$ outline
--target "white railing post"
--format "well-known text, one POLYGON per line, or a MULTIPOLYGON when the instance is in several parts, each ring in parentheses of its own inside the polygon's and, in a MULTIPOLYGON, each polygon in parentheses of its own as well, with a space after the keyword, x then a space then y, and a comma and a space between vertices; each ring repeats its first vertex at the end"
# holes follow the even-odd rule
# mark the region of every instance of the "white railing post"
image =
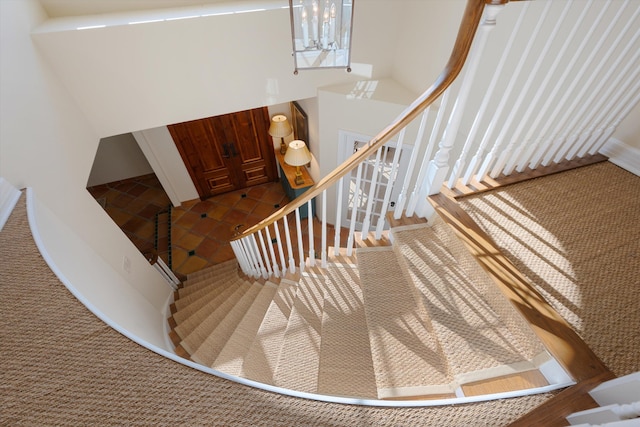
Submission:
MULTIPOLYGON (((386 188, 382 206, 375 231, 375 239, 380 240, 386 219, 386 215, 388 208, 392 191, 394 185, 401 152, 403 147, 403 142, 406 128, 403 128, 400 133, 392 162, 392 165, 389 177, 389 181, 386 188)), ((406 175, 410 175, 412 170, 408 170, 406 175)))
MULTIPOLYGON (((640 101, 640 92, 636 88, 636 93, 634 99, 625 103, 620 105, 621 107, 624 106, 624 111, 616 114, 617 118, 615 122, 611 124, 608 128, 604 129, 602 135, 598 137, 596 141, 589 147, 589 154, 593 155, 597 153, 602 149, 603 145, 607 142, 616 129, 619 124, 640 101)), ((579 156, 583 156, 585 153, 579 153, 579 156)))
POLYGON ((305 259, 304 252, 302 231, 301 227, 300 208, 296 208, 295 211, 296 228, 297 236, 298 251, 300 271, 302 273, 305 269, 305 259))
POLYGON ((337 204, 335 225, 334 232, 334 256, 338 256, 340 253, 341 227, 342 203, 344 180, 344 176, 338 180, 337 199, 336 204, 337 204))
POLYGON ((266 271, 264 271, 263 276, 265 279, 274 273, 271 266, 269 254, 267 250, 262 232, 259 229, 257 233, 258 234, 261 250, 262 248, 263 260, 264 264, 266 268, 266 271))
POLYGON ((289 270, 291 273, 295 273, 296 269, 292 246, 291 238, 290 234, 290 230, 287 216, 283 217, 284 222, 283 226, 284 228, 288 254, 289 260, 289 270))
POLYGON ((281 272, 283 276, 286 274, 287 270, 287 265, 284 252, 281 236, 278 225, 278 221, 274 221, 274 231, 276 238, 279 256, 280 256, 281 264, 282 265, 281 272))
POLYGON ((378 179, 378 173, 380 166, 380 159, 383 151, 385 147, 383 146, 378 149, 376 153, 376 158, 372 173, 366 209, 361 232, 362 234, 362 238, 366 239, 369 229, 370 222, 370 218, 377 189, 378 179))
POLYGON ((326 200, 327 202, 326 194, 326 190, 322 192, 322 217, 321 246, 321 266, 325 269, 327 266, 327 230, 326 207, 326 200))
MULTIPOLYGON (((399 219, 402 215, 407 198, 408 200, 407 194, 417 159, 418 153, 422 144, 423 139, 430 110, 429 106, 422 114, 417 135, 412 152, 401 190, 394 211, 394 218, 399 219)), ((401 131, 404 132, 405 128, 401 131)))
POLYGON ((455 103, 438 150, 434 158, 429 164, 427 172, 427 187, 421 192, 419 201, 420 207, 419 216, 426 216, 428 204, 425 196, 439 193, 449 169, 449 154, 455 142, 471 89, 474 83, 475 77, 490 30, 495 27, 497 14, 503 9, 504 5, 486 5, 485 10, 485 15, 474 40, 475 45, 471 51, 465 67, 467 68, 455 103))
POLYGON ((362 167, 363 163, 360 163, 357 168, 356 181, 353 199, 353 206, 351 207, 352 211, 347 244, 347 256, 351 256, 353 251, 354 237, 357 218, 357 209, 359 202, 359 198, 361 182, 362 167))
POLYGON ((267 277, 267 271, 263 262, 263 258, 261 254, 255 237, 255 233, 251 235, 250 248, 253 252, 257 263, 257 271, 258 273, 256 277, 260 277, 261 276, 265 278, 267 277))
POLYGON ((276 277, 280 277, 280 271, 275 253, 274 249, 273 248, 273 242, 270 233, 268 225, 265 229, 267 241, 273 267, 273 272, 276 277))

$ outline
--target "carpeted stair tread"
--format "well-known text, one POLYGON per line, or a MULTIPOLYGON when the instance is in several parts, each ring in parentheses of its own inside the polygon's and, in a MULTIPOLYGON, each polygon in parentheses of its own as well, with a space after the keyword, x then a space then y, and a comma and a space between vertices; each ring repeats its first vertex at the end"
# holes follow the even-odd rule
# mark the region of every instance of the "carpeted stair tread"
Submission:
POLYGON ((448 394, 453 391, 450 385, 451 381, 446 361, 423 306, 418 303, 415 286, 409 283, 396 259, 392 247, 387 248, 358 249, 357 255, 363 295, 379 398, 390 398, 413 395, 448 394))
POLYGON ((377 398, 377 389, 365 314, 362 292, 360 286, 357 269, 350 267, 341 268, 332 266, 324 273, 329 277, 325 287, 325 297, 322 321, 322 337, 318 377, 318 392, 322 394, 364 398, 377 398))
POLYGON ((186 287, 203 277, 213 275, 220 274, 227 271, 237 270, 237 260, 234 259, 217 264, 211 266, 191 273, 187 276, 187 280, 184 282, 185 287, 186 287))
POLYGON ((240 376, 242 373, 242 367, 246 356, 257 334, 269 307, 275 296, 279 286, 268 280, 260 291, 242 319, 212 365, 213 368, 232 375, 240 376))
POLYGON ((220 288, 224 288, 224 285, 241 279, 236 274, 223 277, 216 278, 202 283, 202 286, 200 286, 190 293, 186 294, 179 293, 177 298, 174 303, 177 309, 180 310, 185 309, 186 307, 194 302, 203 298, 207 299, 206 295, 215 290, 219 290, 220 288))
POLYGON ((465 382, 472 378, 476 380, 525 369, 527 370, 536 368, 520 352, 515 344, 517 340, 489 304, 473 286, 463 270, 429 226, 417 226, 399 231, 393 230, 396 251, 400 254, 413 281, 422 296, 422 301, 428 312, 433 328, 442 344, 451 372, 457 382, 465 382))
POLYGON ((180 299, 192 294, 217 283, 224 283, 225 281, 232 280, 239 276, 237 269, 233 269, 226 271, 222 271, 219 273, 212 273, 208 275, 202 276, 195 280, 188 286, 178 289, 178 294, 180 299))
POLYGON ((242 377, 265 383, 272 384, 289 318, 297 290, 297 283, 283 278, 272 301, 269 306, 254 340, 245 356, 242 369, 242 377))
POLYGON ((264 285, 257 282, 253 282, 250 287, 235 303, 223 319, 222 318, 215 328, 192 355, 193 360, 206 366, 211 366, 243 317, 264 285))
POLYGON ((500 291, 486 271, 482 268, 462 241, 455 234, 452 228, 437 216, 431 223, 431 228, 438 237, 452 254, 470 279, 470 283, 489 305, 505 324, 515 339, 512 343, 525 358, 531 359, 545 350, 544 346, 524 319, 511 305, 500 291))
POLYGON ((175 329, 178 334, 182 338, 181 345, 191 354, 195 353, 200 345, 215 328, 220 321, 231 309, 234 305, 250 287, 249 282, 243 281, 228 293, 219 295, 225 297, 218 301, 214 310, 209 309, 207 305, 197 312, 198 321, 194 327, 191 323, 195 316, 190 316, 184 324, 179 324, 175 329), (188 323, 189 329, 183 326, 188 323))
POLYGON ((321 340, 322 314, 324 300, 323 289, 325 285, 325 277, 303 276, 299 280, 296 296, 284 336, 282 348, 274 377, 274 385, 299 391, 308 392, 317 392, 317 383, 321 340))
POLYGON ((209 313, 216 309, 227 297, 236 290, 238 286, 245 281, 237 277, 232 281, 228 282, 223 285, 212 290, 201 298, 184 307, 173 314, 173 317, 180 329, 176 328, 176 332, 180 335, 185 331, 195 328, 200 321, 209 313))

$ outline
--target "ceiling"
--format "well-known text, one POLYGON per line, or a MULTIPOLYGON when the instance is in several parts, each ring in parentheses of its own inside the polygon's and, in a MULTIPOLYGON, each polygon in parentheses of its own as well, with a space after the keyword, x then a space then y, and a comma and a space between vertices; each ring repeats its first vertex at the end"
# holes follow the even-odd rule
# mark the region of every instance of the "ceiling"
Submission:
MULTIPOLYGON (((90 15, 118 12, 123 12, 156 9, 192 6, 198 6, 214 4, 252 3, 257 4, 263 0, 242 1, 244 0, 40 0, 40 2, 50 18, 90 15)), ((282 0, 284 4, 287 0, 282 0)))

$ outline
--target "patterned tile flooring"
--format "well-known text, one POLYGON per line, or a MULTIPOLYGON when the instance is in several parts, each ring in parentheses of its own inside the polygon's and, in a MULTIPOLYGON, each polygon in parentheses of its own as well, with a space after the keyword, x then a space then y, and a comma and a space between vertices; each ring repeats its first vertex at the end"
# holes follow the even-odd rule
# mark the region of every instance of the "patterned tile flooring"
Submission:
MULTIPOLYGON (((171 203, 154 174, 139 177, 88 188, 93 197, 99 202, 114 221, 142 253, 152 251, 157 244, 157 253, 169 264, 169 258, 174 272, 182 276, 234 258, 229 242, 237 229, 245 229, 259 222, 289 201, 279 182, 264 184, 219 195, 202 201, 196 200, 185 202, 179 207, 171 208, 171 219, 169 223, 168 209, 171 203), (172 249, 170 256, 167 250, 169 229, 171 236, 172 249)), ((316 249, 320 243, 320 223, 314 218, 314 239, 316 249)), ((308 221, 304 219, 300 223, 303 236, 308 234, 308 221)), ((296 227, 293 213, 288 220, 291 231, 296 227)), ((298 249, 294 242, 293 249, 294 257, 299 264, 298 249)), ((329 229, 327 235, 333 237, 333 230, 329 229)), ((305 243, 304 254, 308 254, 308 248, 305 243)), ((284 230, 280 229, 281 235, 284 242, 284 230)), ((271 237, 275 236, 271 226, 271 237)))

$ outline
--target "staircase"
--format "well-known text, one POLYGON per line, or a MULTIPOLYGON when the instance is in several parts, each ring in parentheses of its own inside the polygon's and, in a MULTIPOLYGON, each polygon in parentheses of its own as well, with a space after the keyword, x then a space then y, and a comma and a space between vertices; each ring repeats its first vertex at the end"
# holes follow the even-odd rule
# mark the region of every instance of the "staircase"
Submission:
POLYGON ((238 272, 235 260, 192 274, 175 295, 171 318, 172 338, 177 349, 197 363, 231 375, 297 392, 362 399, 405 400, 450 399, 549 386, 549 382, 538 368, 552 360, 528 326, 510 305, 444 222, 437 220, 432 225, 420 220, 417 224, 395 226, 390 232, 391 246, 358 247, 353 257, 342 255, 332 258, 326 269, 308 268, 304 273, 276 279, 250 279, 238 272))

